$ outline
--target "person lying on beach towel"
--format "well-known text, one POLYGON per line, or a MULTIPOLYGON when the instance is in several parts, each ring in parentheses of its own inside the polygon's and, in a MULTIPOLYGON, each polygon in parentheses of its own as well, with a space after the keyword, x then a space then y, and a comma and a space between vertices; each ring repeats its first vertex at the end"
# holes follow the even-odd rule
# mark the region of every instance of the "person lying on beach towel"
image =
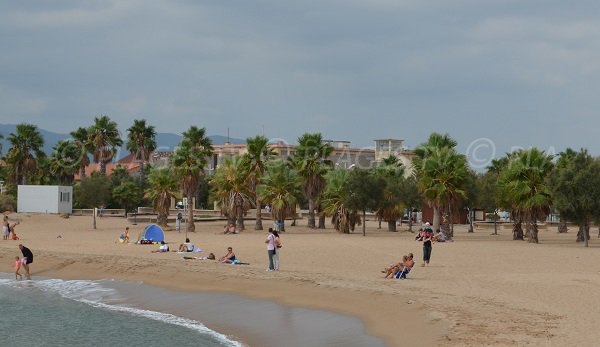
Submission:
POLYGON ((161 241, 161 246, 159 246, 159 249, 154 251, 150 251, 153 253, 158 253, 169 252, 169 245, 164 242, 165 241, 161 241))

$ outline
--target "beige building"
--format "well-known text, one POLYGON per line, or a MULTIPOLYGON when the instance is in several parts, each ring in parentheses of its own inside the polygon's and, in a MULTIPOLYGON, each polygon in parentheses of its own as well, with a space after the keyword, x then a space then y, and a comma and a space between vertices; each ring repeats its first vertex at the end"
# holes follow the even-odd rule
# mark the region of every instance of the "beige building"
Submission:
MULTIPOLYGON (((333 147, 333 152, 329 158, 336 167, 345 169, 360 168, 366 169, 372 167, 391 155, 398 157, 400 160, 410 171, 411 166, 411 160, 414 154, 403 146, 404 140, 385 139, 387 140, 375 140, 375 150, 371 147, 361 148, 352 147, 350 141, 323 140, 333 147)), ((209 175, 213 173, 215 168, 219 166, 225 158, 229 158, 242 155, 248 152, 245 144, 223 144, 221 145, 213 145, 213 155, 208 164, 207 171, 209 175)), ((279 158, 286 159, 295 155, 297 146, 286 143, 283 141, 269 143, 269 146, 279 158)), ((155 152, 152 157, 151 164, 158 166, 164 166, 168 165, 168 157, 171 152, 155 152)))

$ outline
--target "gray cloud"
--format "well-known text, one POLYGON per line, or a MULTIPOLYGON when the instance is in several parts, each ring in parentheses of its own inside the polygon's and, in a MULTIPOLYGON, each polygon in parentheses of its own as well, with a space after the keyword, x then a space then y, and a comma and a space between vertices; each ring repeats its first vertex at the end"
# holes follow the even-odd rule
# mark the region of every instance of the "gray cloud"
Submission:
POLYGON ((594 140, 599 121, 595 114, 600 102, 594 92, 599 88, 600 23, 597 2, 583 1, 571 4, 558 1, 450 1, 342 0, 293 2, 271 1, 66 1, 1 2, 0 9, 0 122, 4 123, 31 122, 52 131, 65 132, 92 122, 94 115, 107 114, 126 129, 135 118, 145 118, 163 132, 181 132, 191 125, 206 126, 209 133, 246 137, 265 131, 266 136, 284 138, 292 143, 304 131, 321 131, 326 138, 350 140, 357 146, 370 146, 374 138, 404 138, 412 148, 425 140, 431 131, 449 132, 466 152, 471 142, 482 137, 492 139, 499 155, 516 146, 538 146, 542 148, 588 147, 592 153, 600 154, 600 145, 594 140))

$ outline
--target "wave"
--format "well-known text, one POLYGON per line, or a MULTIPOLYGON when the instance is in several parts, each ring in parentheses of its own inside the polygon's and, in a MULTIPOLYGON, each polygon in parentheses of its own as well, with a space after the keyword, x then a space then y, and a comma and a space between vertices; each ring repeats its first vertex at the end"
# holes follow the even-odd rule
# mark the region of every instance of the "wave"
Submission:
POLYGON ((225 335, 211 329, 207 327, 200 322, 166 313, 159 312, 106 303, 108 302, 119 299, 119 293, 114 289, 105 287, 96 281, 78 280, 69 280, 51 279, 31 281, 17 281, 10 279, 4 279, 0 278, 0 286, 7 286, 17 288, 34 288, 46 292, 55 293, 64 298, 84 303, 97 308, 130 314, 146 318, 165 323, 184 327, 202 334, 208 335, 216 339, 226 346, 235 347, 243 347, 244 345, 237 341, 232 340, 225 335))

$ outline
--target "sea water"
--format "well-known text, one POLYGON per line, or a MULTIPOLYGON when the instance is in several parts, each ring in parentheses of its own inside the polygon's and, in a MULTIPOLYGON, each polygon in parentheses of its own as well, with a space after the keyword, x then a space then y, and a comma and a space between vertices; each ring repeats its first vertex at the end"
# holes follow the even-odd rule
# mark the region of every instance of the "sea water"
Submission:
POLYGON ((120 304, 121 299, 118 292, 95 281, 67 281, 55 279, 28 281, 16 281, 0 274, 0 346, 168 346, 204 346, 209 347, 232 346, 242 346, 242 344, 206 327, 200 322, 164 313, 130 307, 120 304))
POLYGON ((232 346, 289 347, 335 346, 346 347, 385 347, 383 339, 368 335, 363 324, 358 318, 327 311, 306 309, 281 305, 269 300, 255 300, 232 294, 176 292, 137 283, 103 280, 98 281, 47 279, 37 277, 32 281, 16 281, 12 276, 0 273, 0 347, 29 345, 34 346, 179 346, 210 347, 232 346), (222 332, 242 336, 250 341, 239 342, 240 338, 222 332))

